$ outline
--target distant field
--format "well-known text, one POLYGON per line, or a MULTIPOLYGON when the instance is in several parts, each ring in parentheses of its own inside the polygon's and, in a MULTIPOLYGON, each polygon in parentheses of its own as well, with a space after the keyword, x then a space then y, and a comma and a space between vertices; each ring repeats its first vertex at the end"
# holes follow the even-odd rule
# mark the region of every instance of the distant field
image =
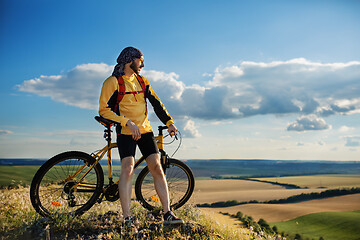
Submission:
POLYGON ((195 188, 194 193, 191 199, 192 202, 197 204, 206 203, 211 203, 220 201, 235 200, 242 202, 243 201, 257 200, 260 201, 272 200, 284 198, 303 193, 318 192, 324 191, 321 189, 286 189, 283 187, 267 183, 243 180, 231 180, 225 179, 223 180, 197 180, 195 184, 195 188))
POLYGON ((287 221, 303 215, 314 213, 325 212, 335 212, 352 211, 356 211, 360 210, 360 194, 354 194, 342 196, 323 199, 307 201, 298 203, 286 204, 249 204, 223 208, 216 208, 216 211, 220 212, 226 212, 231 214, 235 214, 239 211, 246 215, 251 216, 256 220, 262 218, 269 222, 274 222, 287 221))
MULTIPOLYGON (((245 160, 237 159, 239 160, 220 159, 214 160, 190 160, 186 161, 192 170, 196 179, 207 179, 226 176, 229 177, 260 177, 283 176, 294 176, 316 174, 358 174, 360 171, 360 162, 320 161, 293 161, 259 160, 253 159, 245 160)), ((36 171, 45 160, 33 159, 0 159, 0 185, 9 185, 13 179, 16 182, 21 181, 28 185, 36 171)), ((113 165, 115 169, 119 169, 120 160, 114 160, 113 165)), ((103 159, 101 165, 102 165, 104 172, 107 170, 107 161, 103 159)))
MULTIPOLYGON (((195 190, 189 202, 194 204, 211 203, 222 201, 235 200, 240 202, 254 200, 260 201, 275 200, 285 198, 303 193, 322 192, 326 188, 330 189, 341 188, 360 187, 360 175, 330 174, 332 175, 321 175, 269 178, 255 178, 264 181, 269 181, 290 184, 294 184, 303 187, 308 187, 308 189, 287 189, 281 186, 263 182, 235 179, 230 179, 208 180, 206 176, 202 177, 196 176, 195 190)), ((356 211, 360 211, 360 194, 354 194, 342 196, 308 201, 289 204, 247 204, 224 208, 210 208, 212 209, 201 208, 201 210, 219 219, 220 223, 228 223, 234 225, 239 224, 226 217, 217 212, 226 212, 231 214, 235 214, 239 211, 248 216, 252 216, 254 220, 258 220, 262 218, 271 223, 275 222, 279 229, 284 230, 288 227, 290 229, 294 229, 294 222, 292 221, 279 224, 278 222, 287 221, 309 214, 317 213, 334 212, 334 215, 313 215, 300 221, 305 225, 318 217, 327 216, 329 217, 327 224, 345 224, 347 231, 353 231, 353 229, 348 229, 347 224, 354 220, 360 222, 358 217, 360 214, 346 213, 340 212, 356 211), (333 220, 337 217, 337 221, 333 220)), ((41 166, 0 166, 0 185, 5 186, 12 184, 24 184, 29 185, 35 173, 41 166)), ((113 166, 115 180, 119 176, 120 166, 113 166)), ((326 232, 335 233, 328 231, 319 233, 326 239, 332 239, 327 237, 326 232)), ((107 165, 102 165, 105 174, 107 175, 107 165)), ((343 234, 342 230, 337 229, 335 234, 343 234)), ((350 238, 339 238, 342 239, 352 239, 350 238)), ((285 232, 291 232, 289 229, 285 232)))
POLYGON ((360 187, 360 175, 339 175, 333 174, 335 175, 323 175, 301 176, 278 177, 268 178, 255 178, 255 179, 264 181, 268 181, 282 183, 293 184, 297 185, 301 187, 316 188, 336 188, 345 187, 349 188, 356 187, 360 187))
MULTIPOLYGON (((25 166, 1 166, 0 164, 0 186, 19 185, 30 185, 33 178, 35 174, 40 167, 40 166, 35 165, 25 166)), ((113 165, 112 169, 113 173, 113 178, 117 180, 119 178, 121 166, 119 165, 113 165)), ((105 185, 108 181, 108 166, 106 165, 102 165, 105 177, 105 185)), ((135 172, 135 174, 137 174, 142 170, 144 166, 142 164, 135 172)))
POLYGON ((352 212, 327 212, 311 214, 300 217, 289 221, 283 222, 277 222, 270 225, 276 225, 279 231, 283 231, 294 234, 298 233, 305 237, 313 239, 318 239, 322 237, 327 240, 336 240, 340 239, 353 240, 358 240, 360 235, 360 211, 356 211, 352 212))
MULTIPOLYGON (((327 239, 358 239, 360 228, 359 212, 355 213, 346 213, 349 211, 360 211, 360 194, 348 195, 302 202, 289 204, 249 204, 220 208, 200 208, 205 212, 221 212, 235 214, 240 211, 244 214, 252 217, 257 221, 261 218, 270 223, 277 226, 279 231, 283 231, 294 234, 298 233, 305 237, 317 239, 321 236, 327 239), (297 225, 295 220, 289 221, 296 218, 300 219, 297 225), (304 227, 299 229, 299 224, 304 227)), ((209 180, 197 181, 193 199, 191 200, 197 203, 210 203, 219 201, 234 200, 243 201, 256 200, 260 201, 284 198, 301 193, 318 192, 324 191, 325 187, 329 189, 348 187, 358 187, 359 175, 317 175, 313 176, 307 176, 276 178, 258 178, 262 180, 298 185, 303 187, 307 186, 310 189, 286 189, 280 186, 262 182, 256 182, 241 180, 209 180)), ((234 224, 232 221, 228 220, 228 224, 234 224)))
POLYGON ((40 166, 0 166, 0 186, 18 185, 21 184, 29 185, 30 184, 33 177, 40 166))
POLYGON ((254 159, 244 160, 235 160, 219 159, 217 160, 191 160, 186 162, 193 170, 196 177, 225 176, 263 177, 301 175, 322 174, 358 174, 360 171, 360 162, 354 161, 350 162, 336 161, 287 161, 283 160, 279 161, 273 160, 258 160, 254 159))

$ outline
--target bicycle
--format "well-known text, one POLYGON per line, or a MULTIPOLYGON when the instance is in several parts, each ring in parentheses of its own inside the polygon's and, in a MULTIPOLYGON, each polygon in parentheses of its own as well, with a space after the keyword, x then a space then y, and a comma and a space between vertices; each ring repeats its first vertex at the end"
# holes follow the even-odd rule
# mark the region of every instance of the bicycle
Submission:
MULTIPOLYGON (((104 134, 107 144, 105 147, 90 154, 78 151, 72 151, 61 153, 53 157, 43 164, 36 173, 32 181, 30 189, 30 196, 31 202, 34 208, 41 216, 48 217, 56 216, 57 213, 68 213, 77 215, 81 215, 91 208, 96 202, 100 203, 105 199, 112 202, 119 199, 118 188, 118 181, 113 182, 112 163, 112 155, 111 150, 117 147, 117 143, 111 143, 111 127, 116 125, 117 123, 96 115, 95 119, 105 127, 104 134), (104 173, 99 161, 107 154, 108 162, 108 176, 109 180, 108 184, 104 186, 104 173)), ((161 162, 168 184, 171 209, 174 210, 184 205, 189 199, 193 193, 195 182, 193 174, 190 168, 182 161, 169 157, 164 150, 164 140, 163 130, 168 128, 165 126, 158 126, 159 134, 155 137, 161 156, 161 162)), ((136 179, 135 186, 135 194, 137 199, 143 207, 149 210, 159 209, 161 205, 155 190, 152 177, 146 165, 141 171, 136 179)), ((142 157, 135 162, 134 170, 136 169, 146 160, 142 157)))

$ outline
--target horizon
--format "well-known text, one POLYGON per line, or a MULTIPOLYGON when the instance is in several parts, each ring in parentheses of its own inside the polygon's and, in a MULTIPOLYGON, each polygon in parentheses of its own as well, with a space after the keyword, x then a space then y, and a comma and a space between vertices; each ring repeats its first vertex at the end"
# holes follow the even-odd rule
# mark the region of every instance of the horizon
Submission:
MULTIPOLYGON (((282 160, 274 159, 227 159, 229 158, 223 159, 219 159, 221 158, 215 159, 207 159, 203 158, 205 159, 179 159, 179 160, 187 162, 188 161, 264 161, 285 162, 311 162, 316 163, 314 162, 329 163, 333 162, 344 163, 350 163, 359 162, 360 164, 360 160, 310 160, 290 159, 284 159, 282 160)), ((6 160, 10 160, 17 161, 15 160, 35 161, 46 161, 50 159, 46 158, 0 158, 0 166, 1 164, 2 166, 1 161, 6 160)), ((113 165, 117 165, 117 162, 120 163, 120 159, 114 158, 112 160, 113 165)), ((99 161, 102 161, 107 162, 107 159, 104 158, 99 161)))
MULTIPOLYGON (((40 158, 47 159, 61 152, 75 150, 89 153, 105 145, 102 137, 104 128, 93 119, 98 113, 98 102, 102 83, 111 73, 121 50, 129 45, 139 48, 144 54, 145 66, 141 73, 147 78, 171 115, 183 136, 183 142, 175 157, 182 159, 272 159, 276 160, 297 159, 301 161, 360 161, 360 45, 358 41, 360 37, 360 1, 353 0, 309 1, 264 0, 224 1, 184 1, 180 2, 156 1, 121 2, 113 0, 100 3, 94 0, 65 1, 55 2, 18 0, 1 2, 0 27, 0 77, 1 81, 0 158, 40 158), (122 9, 135 9, 128 12, 122 9)), ((154 131, 159 123, 149 103, 149 118, 154 131)), ((172 153, 177 146, 168 146, 165 151, 172 153)))

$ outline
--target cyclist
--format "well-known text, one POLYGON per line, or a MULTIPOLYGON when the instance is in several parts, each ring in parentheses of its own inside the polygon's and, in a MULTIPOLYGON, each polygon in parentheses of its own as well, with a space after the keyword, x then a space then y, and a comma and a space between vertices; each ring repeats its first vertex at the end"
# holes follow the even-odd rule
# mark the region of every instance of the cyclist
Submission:
POLYGON ((159 152, 150 123, 148 119, 148 115, 146 99, 151 103, 157 116, 162 122, 168 126, 168 130, 171 135, 178 131, 172 118, 160 100, 151 87, 149 82, 145 77, 138 75, 144 66, 144 58, 142 53, 139 49, 132 47, 128 47, 122 50, 117 60, 117 64, 114 68, 112 75, 105 80, 102 87, 99 103, 99 114, 103 117, 118 122, 116 130, 118 148, 121 160, 121 171, 119 183, 119 192, 125 227, 136 230, 130 211, 130 206, 132 186, 132 179, 134 168, 134 162, 136 146, 138 146, 141 152, 146 159, 147 165, 154 179, 155 189, 159 197, 162 204, 164 215, 164 224, 180 224, 184 223, 182 219, 178 218, 170 211, 169 194, 166 179, 161 165, 159 152))

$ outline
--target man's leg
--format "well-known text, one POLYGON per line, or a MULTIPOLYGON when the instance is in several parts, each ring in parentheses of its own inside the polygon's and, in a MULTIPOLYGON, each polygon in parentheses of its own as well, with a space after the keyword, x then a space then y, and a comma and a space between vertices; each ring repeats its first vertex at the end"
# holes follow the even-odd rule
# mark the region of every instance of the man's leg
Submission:
POLYGON ((126 157, 121 160, 121 170, 119 182, 119 193, 122 210, 124 219, 127 217, 131 216, 130 209, 131 198, 132 186, 132 178, 134 170, 134 159, 131 155, 130 157, 126 157))
POLYGON ((155 189, 159 197, 163 207, 164 213, 166 213, 170 211, 169 198, 168 188, 166 180, 160 161, 160 155, 157 153, 149 155, 146 159, 147 165, 151 174, 153 175, 155 189))
POLYGON ((159 197, 163 207, 164 213, 164 224, 168 225, 172 225, 183 224, 184 222, 183 220, 177 217, 170 211, 169 196, 167 182, 160 161, 160 157, 158 153, 156 154, 152 154, 146 159, 149 170, 152 175, 154 179, 154 181, 155 189, 159 197))

